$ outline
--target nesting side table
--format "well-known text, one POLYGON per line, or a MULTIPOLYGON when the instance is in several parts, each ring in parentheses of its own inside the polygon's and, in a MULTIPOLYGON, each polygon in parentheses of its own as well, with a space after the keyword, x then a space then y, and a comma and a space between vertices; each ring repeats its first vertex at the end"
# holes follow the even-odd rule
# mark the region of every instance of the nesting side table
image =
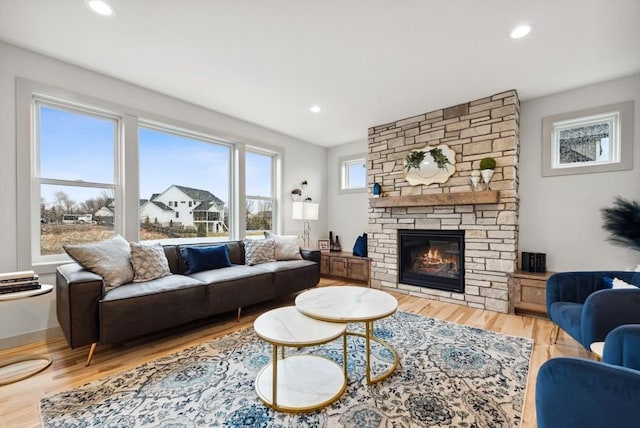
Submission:
POLYGON ((255 390, 261 401, 275 410, 295 413, 317 410, 330 404, 339 398, 345 391, 347 382, 346 369, 346 325, 316 320, 303 315, 293 305, 271 310, 259 316, 254 323, 254 330, 261 339, 272 345, 272 361, 258 373, 255 383, 255 390), (325 357, 307 354, 285 357, 285 347, 306 347, 329 342, 341 336, 343 337, 343 349, 344 367, 325 357), (280 347, 280 358, 277 354, 280 347))
MULTIPOLYGON (((0 386, 16 382, 34 375, 45 369, 51 365, 51 360, 48 356, 34 355, 25 355, 7 359, 4 361, 0 361, 0 386)), ((16 292, 12 293, 0 294, 0 302, 27 298, 41 295, 49 293, 53 290, 53 285, 47 284, 42 284, 40 289, 16 292)))

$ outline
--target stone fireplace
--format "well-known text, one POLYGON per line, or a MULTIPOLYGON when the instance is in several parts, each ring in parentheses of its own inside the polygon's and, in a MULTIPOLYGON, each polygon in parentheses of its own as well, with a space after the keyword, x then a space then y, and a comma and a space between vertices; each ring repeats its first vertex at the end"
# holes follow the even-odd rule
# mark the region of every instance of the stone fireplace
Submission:
POLYGON ((392 290, 449 302, 508 313, 508 275, 516 270, 518 230, 518 137, 519 101, 515 89, 484 98, 370 128, 368 134, 368 182, 370 189, 375 181, 381 184, 383 197, 369 199, 369 256, 372 260, 371 283, 373 287, 392 290), (404 158, 410 151, 446 143, 456 154, 455 172, 445 183, 411 186, 404 178, 404 158), (428 246, 413 245, 413 256, 400 255, 401 231, 463 232, 460 264, 454 267, 450 259, 456 249, 447 245, 440 245, 436 236, 432 241, 445 248, 429 254, 428 246), (480 159, 489 156, 495 158, 497 165, 488 190, 471 192, 470 172, 479 169, 480 159), (416 272, 432 276, 415 280, 416 272), (440 273, 440 278, 434 278, 433 272, 440 273), (450 280, 463 281, 455 285, 450 280), (422 262, 415 253, 421 253, 422 262))

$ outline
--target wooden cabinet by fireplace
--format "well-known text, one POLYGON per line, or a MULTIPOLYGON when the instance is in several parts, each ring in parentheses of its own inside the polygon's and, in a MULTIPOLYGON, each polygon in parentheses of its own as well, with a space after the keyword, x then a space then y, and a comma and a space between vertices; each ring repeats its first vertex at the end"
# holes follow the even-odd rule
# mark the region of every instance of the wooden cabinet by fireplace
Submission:
POLYGON ((370 262, 370 258, 354 256, 350 253, 346 252, 329 252, 321 254, 321 275, 327 276, 344 278, 369 284, 370 262))
POLYGON ((518 271, 510 274, 508 282, 509 294, 509 313, 524 314, 547 317, 546 302, 546 281, 554 272, 537 273, 522 271, 518 271))

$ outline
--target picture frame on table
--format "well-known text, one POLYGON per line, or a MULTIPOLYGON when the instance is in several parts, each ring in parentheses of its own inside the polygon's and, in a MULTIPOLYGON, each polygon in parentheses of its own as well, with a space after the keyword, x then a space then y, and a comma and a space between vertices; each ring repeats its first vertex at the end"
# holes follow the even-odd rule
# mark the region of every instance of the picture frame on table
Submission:
POLYGON ((318 242, 318 249, 322 252, 329 252, 330 250, 330 241, 327 239, 319 239, 318 242))
POLYGON ((629 101, 544 117, 542 121, 542 137, 543 141, 542 154, 543 163, 542 176, 554 176, 616 171, 632 169, 633 130, 634 101, 629 101))

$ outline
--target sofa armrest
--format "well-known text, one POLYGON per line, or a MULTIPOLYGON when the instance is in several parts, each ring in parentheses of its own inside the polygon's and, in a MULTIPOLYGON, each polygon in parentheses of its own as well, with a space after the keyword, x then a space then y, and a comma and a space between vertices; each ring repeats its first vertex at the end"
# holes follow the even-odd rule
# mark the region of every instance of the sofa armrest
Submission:
POLYGON ((585 427, 640 427, 640 414, 637 410, 637 404, 640 400, 640 371, 584 359, 563 357, 550 359, 541 366, 537 376, 535 397, 538 428, 585 427))
POLYGON ((66 339, 70 346, 75 348, 94 343, 99 341, 99 304, 104 288, 104 282, 102 277, 86 270, 76 263, 71 263, 58 267, 56 277, 56 301, 57 317, 66 339))
POLYGON ((604 289, 593 293, 587 298, 584 304, 581 316, 581 334, 582 342, 587 348, 592 342, 604 341, 608 334, 617 327, 626 324, 640 324, 640 289, 604 289))
POLYGON ((616 277, 625 281, 628 283, 635 272, 615 271, 594 271, 592 272, 565 272, 553 274, 547 281, 546 288, 546 299, 548 313, 550 304, 558 301, 580 303, 584 303, 589 296, 594 292, 605 288, 602 282, 602 277, 616 277))
POLYGON ((322 262, 321 261, 321 253, 319 250, 311 249, 305 249, 301 248, 300 253, 305 260, 314 261, 318 263, 322 262))
POLYGON ((611 331, 606 337, 604 351, 602 361, 608 363, 634 369, 640 371, 640 325, 636 324, 631 324, 618 327, 611 331))

